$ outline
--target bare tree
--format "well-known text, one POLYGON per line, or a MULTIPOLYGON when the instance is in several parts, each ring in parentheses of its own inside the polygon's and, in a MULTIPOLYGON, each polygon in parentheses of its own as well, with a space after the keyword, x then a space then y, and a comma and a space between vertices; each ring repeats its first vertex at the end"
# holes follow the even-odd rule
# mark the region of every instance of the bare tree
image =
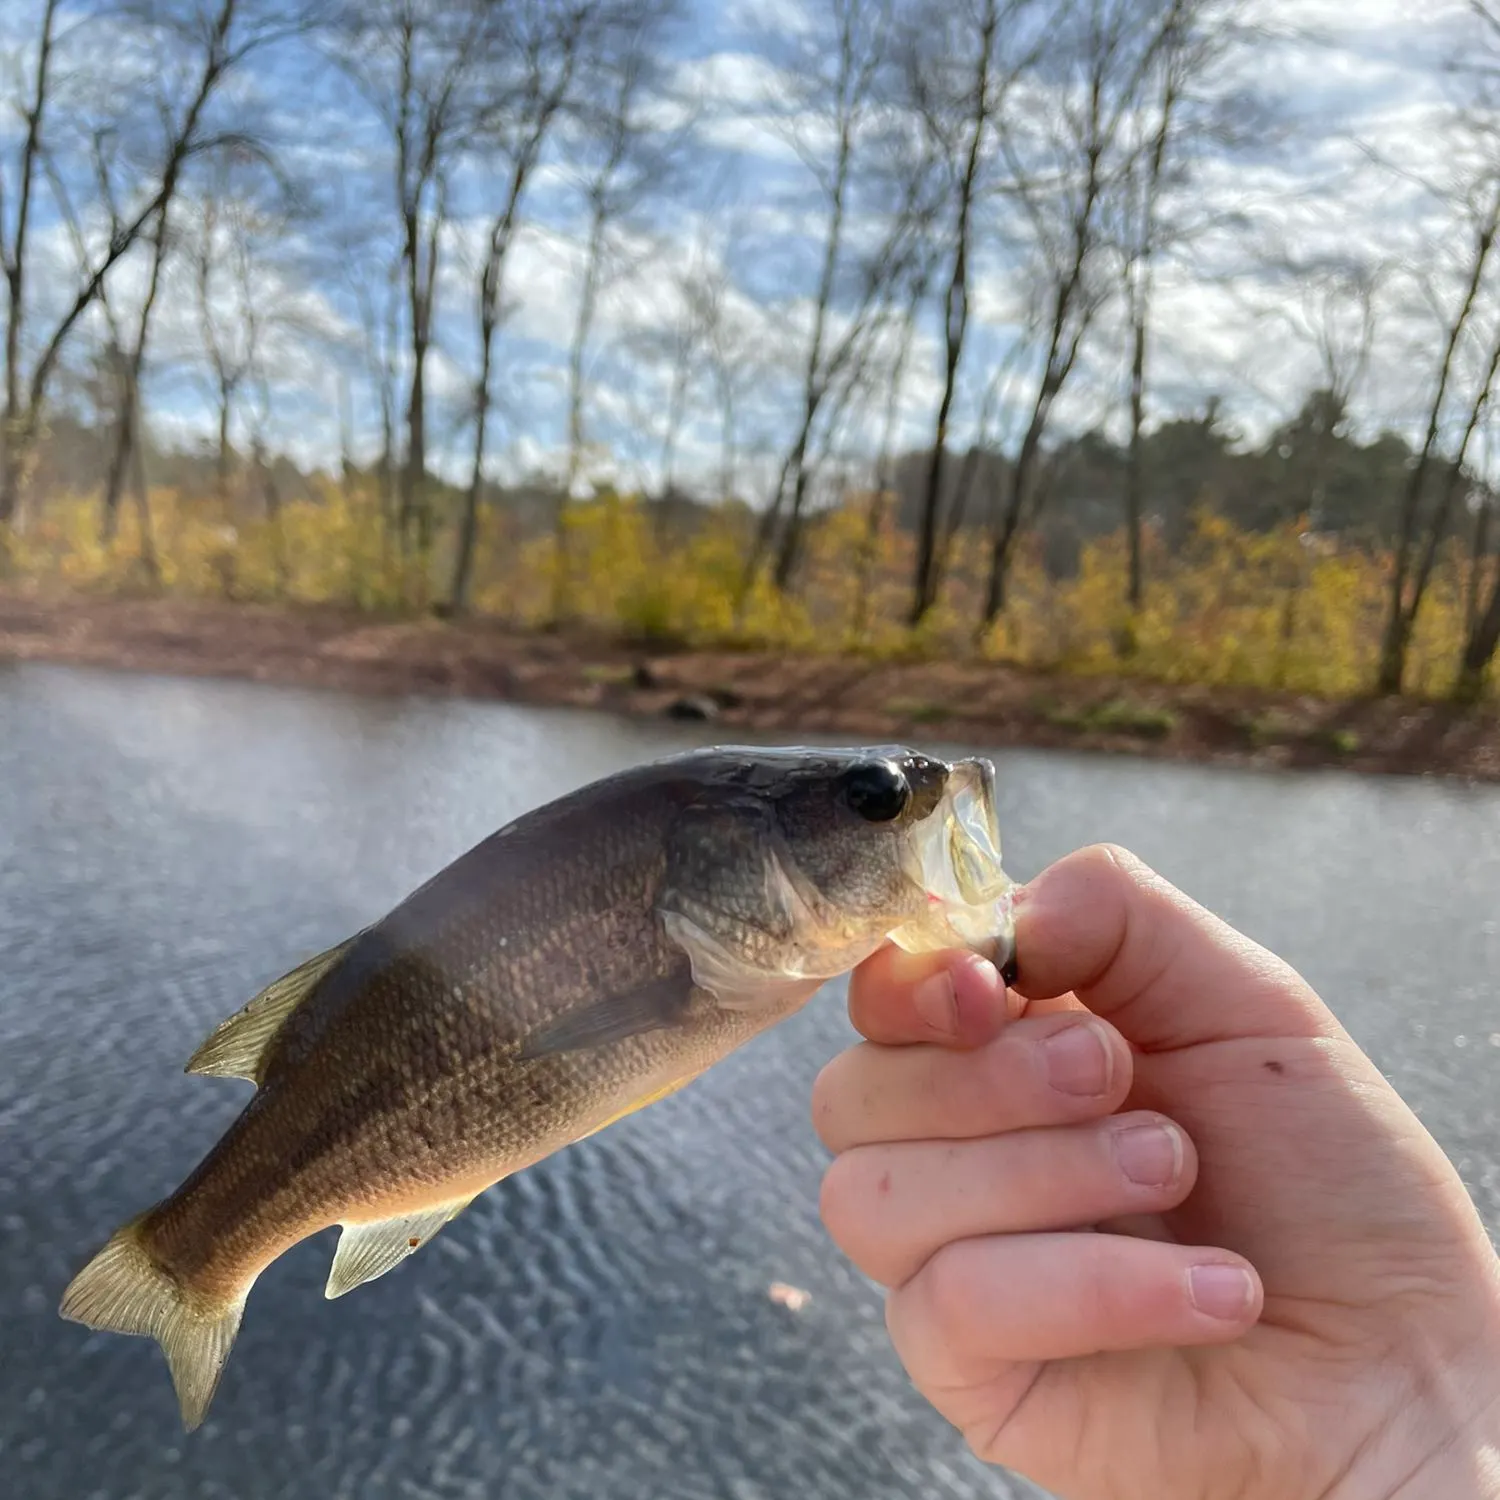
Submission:
POLYGON ((101 500, 100 538, 107 543, 113 540, 118 522, 118 509, 141 434, 141 380, 149 333, 171 240, 168 205, 163 205, 145 239, 150 258, 146 289, 136 315, 134 330, 118 348, 120 361, 121 405, 101 500))
POLYGON ((585 448, 585 364, 601 293, 614 270, 614 236, 666 181, 682 134, 652 128, 652 110, 663 100, 666 80, 658 54, 663 35, 679 10, 675 0, 638 0, 599 26, 605 43, 585 62, 590 74, 576 113, 578 130, 572 153, 583 168, 581 190, 588 217, 578 304, 567 360, 568 416, 567 456, 554 526, 556 557, 553 579, 552 617, 561 620, 570 608, 570 563, 567 544, 568 505, 579 479, 585 448))
POLYGON ((337 28, 338 57, 374 109, 389 136, 395 205, 399 219, 409 365, 405 416, 406 444, 399 482, 399 527, 403 546, 415 545, 425 559, 431 542, 433 521, 427 487, 428 459, 427 363, 431 347, 442 238, 448 219, 448 195, 452 175, 471 138, 479 110, 482 73, 491 56, 490 43, 504 7, 481 0, 351 0, 337 28))
POLYGON ((1222 148, 1234 143, 1234 123, 1248 101, 1224 84, 1219 68, 1246 34, 1240 20, 1241 0, 1166 0, 1159 36, 1136 127, 1128 116, 1125 125, 1127 160, 1120 186, 1120 268, 1129 338, 1128 443, 1123 485, 1123 503, 1129 550, 1127 605, 1137 611, 1143 600, 1143 442, 1156 270, 1162 258, 1185 244, 1206 223, 1202 208, 1183 209, 1184 191, 1192 184, 1192 152, 1212 143, 1222 148))
POLYGON ((775 547, 774 581, 781 590, 789 585, 799 554, 804 513, 813 476, 815 436, 833 386, 852 375, 910 239, 911 203, 885 209, 886 226, 876 246, 862 246, 849 223, 862 202, 861 159, 869 157, 884 104, 884 73, 891 59, 895 17, 889 0, 817 0, 807 28, 782 41, 777 49, 779 97, 776 106, 778 124, 815 183, 824 228, 810 310, 811 325, 802 359, 797 422, 747 567, 746 582, 752 581, 763 557, 775 547))
MULTIPOLYGON (((1443 316, 1440 357, 1429 399, 1423 439, 1402 495, 1385 625, 1375 686, 1378 693, 1393 694, 1402 690, 1409 647, 1430 575, 1429 555, 1434 558, 1451 511, 1453 487, 1447 485, 1427 521, 1427 546, 1422 545, 1421 526, 1423 505, 1431 471, 1444 460, 1440 450, 1453 386, 1461 371, 1461 358, 1483 299, 1481 294, 1500 230, 1500 178, 1487 177, 1468 201, 1467 247, 1454 298, 1443 316)), ((1472 420, 1466 424, 1463 448, 1448 461, 1460 469, 1469 438, 1488 395, 1487 383, 1471 405, 1472 420)))
MULTIPOLYGON (((713 359, 716 340, 723 342, 723 329, 732 282, 718 242, 733 243, 736 231, 710 233, 721 225, 722 205, 715 205, 715 212, 703 213, 685 264, 670 279, 675 310, 664 323, 649 318, 633 329, 627 341, 639 357, 667 367, 666 396, 664 406, 652 390, 643 391, 640 422, 647 427, 660 410, 660 442, 657 461, 657 493, 667 499, 677 492, 683 435, 695 409, 701 386, 716 380, 713 359)), ((671 253, 663 243, 662 254, 671 253)))
MULTIPOLYGON (((151 112, 158 120, 159 140, 146 148, 146 157, 162 162, 157 209, 141 233, 149 258, 145 291, 138 308, 133 335, 123 349, 124 401, 102 496, 101 533, 106 541, 113 536, 124 487, 131 474, 140 429, 139 412, 141 379, 164 270, 175 242, 175 217, 188 168, 205 157, 223 159, 233 155, 265 161, 265 149, 243 125, 232 127, 210 123, 206 108, 212 94, 222 88, 225 75, 252 51, 281 40, 307 22, 308 14, 255 6, 252 0, 220 0, 217 8, 159 12, 145 4, 139 10, 140 21, 160 49, 182 56, 182 72, 166 68, 151 112)), ((123 155, 127 164, 139 153, 128 146, 123 155)), ((121 215, 112 208, 112 221, 118 225, 121 215)))
POLYGON ((1277 311, 1296 339, 1311 346, 1319 363, 1315 399, 1318 412, 1312 444, 1302 469, 1298 507, 1315 531, 1321 523, 1328 479, 1337 444, 1367 376, 1375 346, 1386 267, 1355 260, 1326 258, 1314 261, 1288 262, 1282 268, 1288 296, 1278 304, 1277 311))
POLYGON ((501 316, 505 264, 520 223, 522 201, 551 131, 568 101, 599 5, 593 0, 560 5, 542 0, 528 0, 508 16, 484 74, 486 95, 475 130, 482 152, 503 165, 504 173, 497 208, 491 218, 478 290, 480 365, 474 388, 475 437, 470 480, 464 504, 448 609, 460 613, 467 607, 487 444, 495 335, 501 316))
POLYGON ((1466 616, 1466 636, 1451 694, 1460 703, 1472 704, 1480 699, 1500 642, 1500 564, 1492 564, 1490 583, 1487 595, 1481 589, 1482 572, 1489 557, 1490 524, 1494 502, 1492 494, 1487 491, 1478 496, 1474 525, 1466 616))
POLYGON ((397 488, 400 320, 404 291, 404 264, 398 241, 382 231, 383 214, 372 218, 343 201, 320 207, 318 215, 336 276, 352 297, 358 329, 354 359, 372 393, 381 441, 375 463, 383 546, 394 541, 399 527, 399 503, 397 488))
POLYGON ((182 241, 191 273, 200 337, 211 376, 216 414, 215 492, 221 506, 229 502, 234 458, 232 431, 243 396, 260 371, 268 325, 278 317, 279 309, 265 297, 265 285, 257 286, 258 272, 288 230, 287 201, 273 173, 270 195, 247 169, 261 166, 261 157, 230 148, 215 154, 199 190, 184 204, 182 241))
MULTIPOLYGON (((144 239, 150 243, 153 262, 166 251, 166 220, 186 166, 194 156, 234 136, 215 126, 211 106, 228 78, 253 55, 310 26, 315 14, 303 0, 274 3, 270 0, 203 0, 202 4, 159 9, 147 0, 132 0, 120 7, 120 19, 157 39, 164 52, 157 90, 145 109, 156 146, 132 150, 129 189, 113 213, 109 238, 81 270, 80 284, 42 344, 28 379, 7 380, 6 447, 0 469, 0 522, 14 516, 39 428, 48 387, 67 339, 120 260, 144 239)), ((35 96, 46 99, 44 79, 35 96)))
POLYGON ((10 520, 15 510, 18 475, 9 452, 19 439, 18 425, 21 412, 21 344, 25 311, 27 255, 33 195, 42 148, 44 116, 48 105, 58 0, 45 0, 38 34, 30 97, 20 112, 24 130, 16 172, 14 219, 7 225, 0 219, 0 265, 4 272, 7 289, 7 323, 5 353, 4 467, 0 474, 0 521, 10 520))
POLYGON ((1103 267, 1108 246, 1104 231, 1112 196, 1127 179, 1124 127, 1144 103, 1153 62, 1171 34, 1171 0, 1149 0, 1154 13, 1144 19, 1138 0, 1075 0, 1052 34, 1047 98, 1018 117, 1000 141, 1012 166, 1015 202, 1019 205, 1039 298, 1047 309, 1043 355, 1026 427, 995 521, 981 628, 990 626, 1004 608, 1006 580, 1013 547, 1024 525, 1041 509, 1044 493, 1036 482, 1047 428, 1057 399, 1077 365, 1084 341, 1110 289, 1103 267))
MULTIPOLYGON (((149 581, 156 582, 160 578, 143 460, 140 427, 142 417, 126 349, 126 336, 107 284, 101 286, 96 299, 105 321, 106 341, 102 354, 103 383, 110 393, 112 425, 116 434, 115 454, 120 451, 120 431, 128 423, 132 427, 131 449, 135 456, 132 488, 138 514, 141 568, 149 581)), ((68 187, 48 153, 43 152, 43 161, 56 203, 67 229, 80 267, 89 265, 90 252, 85 232, 68 187)), ((101 142, 96 142, 95 169, 100 201, 107 207, 112 227, 118 224, 118 213, 101 142)), ((113 520, 103 540, 113 540, 113 520)))
POLYGON ((916 311, 925 283, 925 276, 914 276, 909 301, 897 326, 897 340, 886 376, 886 392, 879 449, 874 469, 864 534, 857 562, 857 577, 851 633, 856 642, 863 638, 869 624, 874 573, 878 558, 880 537, 886 520, 892 487, 892 470, 900 406, 908 375, 911 347, 917 326, 916 311))
POLYGON ((943 476, 955 398, 970 328, 972 287, 983 236, 999 194, 1008 187, 1001 143, 1017 84, 1046 44, 1033 22, 1038 8, 1033 0, 967 0, 961 5, 922 5, 913 14, 902 46, 906 91, 922 130, 909 171, 931 179, 937 210, 931 221, 945 248, 941 284, 942 371, 941 386, 921 501, 919 531, 909 624, 919 625, 938 598, 941 551, 943 476))

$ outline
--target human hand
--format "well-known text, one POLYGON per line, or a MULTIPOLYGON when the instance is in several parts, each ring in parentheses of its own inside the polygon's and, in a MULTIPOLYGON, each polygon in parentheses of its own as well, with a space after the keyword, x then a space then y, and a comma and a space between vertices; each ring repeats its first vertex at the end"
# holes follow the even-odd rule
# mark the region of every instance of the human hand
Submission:
POLYGON ((814 1124, 833 1153, 820 1202, 828 1232, 860 1269, 888 1288, 887 1328, 914 1383, 978 1453, 1071 1500, 1463 1500, 1500 1497, 1500 1264, 1464 1187, 1442 1150, 1310 988, 1286 965, 1202 909, 1124 851, 1095 847, 1057 862, 1018 894, 1016 991, 974 955, 879 952, 852 976, 849 1013, 865 1040, 830 1062, 814 1085, 814 1124))

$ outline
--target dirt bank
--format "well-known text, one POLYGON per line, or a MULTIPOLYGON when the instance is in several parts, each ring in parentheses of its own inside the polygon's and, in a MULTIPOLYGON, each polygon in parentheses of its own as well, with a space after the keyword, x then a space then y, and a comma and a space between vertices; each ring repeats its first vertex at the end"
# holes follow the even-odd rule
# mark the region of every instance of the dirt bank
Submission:
POLYGON ((1471 714, 1408 699, 1331 702, 1306 696, 1048 675, 966 662, 895 663, 755 653, 662 650, 584 634, 522 635, 495 622, 389 619, 334 609, 230 604, 207 601, 78 598, 0 591, 0 660, 45 660, 169 674, 225 676, 380 693, 448 694, 648 715, 675 713, 794 738, 802 732, 836 733, 859 739, 960 740, 995 746, 1067 747, 1193 760, 1296 767, 1336 765, 1365 771, 1444 775, 1500 783, 1500 717, 1493 705, 1471 714))

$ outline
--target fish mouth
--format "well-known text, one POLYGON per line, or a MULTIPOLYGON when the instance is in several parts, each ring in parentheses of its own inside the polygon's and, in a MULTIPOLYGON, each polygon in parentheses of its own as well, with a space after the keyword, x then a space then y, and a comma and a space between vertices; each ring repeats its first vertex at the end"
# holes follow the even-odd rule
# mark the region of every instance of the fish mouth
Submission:
POLYGON ((1012 894, 1016 886, 1003 868, 996 793, 996 772, 992 762, 980 756, 952 762, 937 806, 913 828, 910 874, 927 895, 928 913, 891 936, 901 946, 913 949, 952 945, 972 947, 1002 964, 1010 958, 1013 946, 1012 894))
POLYGON ((1010 889, 1012 883, 1003 868, 996 802, 996 775, 993 763, 979 756, 953 764, 944 801, 947 807, 946 823, 948 859, 959 894, 967 904, 976 905, 995 900, 1010 889))

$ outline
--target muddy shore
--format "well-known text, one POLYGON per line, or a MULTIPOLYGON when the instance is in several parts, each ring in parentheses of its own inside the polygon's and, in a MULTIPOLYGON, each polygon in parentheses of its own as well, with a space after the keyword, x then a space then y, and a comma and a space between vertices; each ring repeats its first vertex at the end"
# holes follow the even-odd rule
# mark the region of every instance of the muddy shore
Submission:
POLYGON ((345 610, 173 599, 94 598, 0 591, 0 660, 39 660, 163 674, 220 676, 385 694, 454 695, 642 715, 691 717, 771 734, 832 733, 862 740, 951 740, 995 746, 1062 747, 1184 760, 1301 768, 1336 766, 1376 773, 1426 774, 1500 783, 1500 716, 1494 704, 1469 712, 1411 699, 1332 701, 1302 695, 1041 674, 993 664, 964 662, 878 662, 846 657, 789 657, 763 652, 679 650, 586 634, 524 634, 489 620, 383 618, 345 610))

